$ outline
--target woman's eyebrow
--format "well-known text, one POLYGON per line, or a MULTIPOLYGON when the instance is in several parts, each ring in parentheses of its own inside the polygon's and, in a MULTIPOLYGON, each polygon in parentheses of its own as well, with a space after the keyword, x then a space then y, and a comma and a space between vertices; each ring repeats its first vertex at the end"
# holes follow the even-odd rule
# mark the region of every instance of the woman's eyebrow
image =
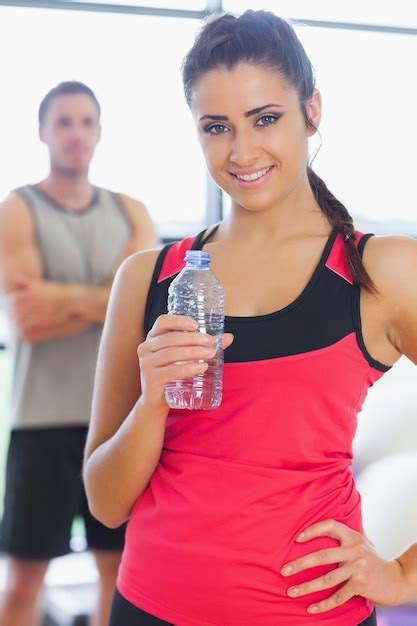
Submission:
MULTIPOLYGON (((265 109, 271 107, 282 107, 283 105, 271 103, 261 106, 244 113, 244 117, 249 117, 255 115, 259 113, 265 109)), ((228 121, 229 117, 222 115, 207 114, 202 116, 199 120, 200 122, 204 119, 209 119, 219 121, 228 121)))
POLYGON ((283 105, 271 103, 251 110, 245 113, 244 114, 245 117, 251 117, 249 116, 255 115, 259 113, 265 109, 271 107, 283 107, 283 105))

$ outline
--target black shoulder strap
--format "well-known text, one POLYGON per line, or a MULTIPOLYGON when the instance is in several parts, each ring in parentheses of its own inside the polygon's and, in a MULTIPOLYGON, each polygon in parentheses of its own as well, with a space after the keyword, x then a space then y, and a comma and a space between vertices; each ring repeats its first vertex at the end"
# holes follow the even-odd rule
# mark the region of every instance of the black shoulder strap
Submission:
POLYGON ((161 250, 157 258, 153 272, 148 292, 145 306, 144 319, 144 331, 146 335, 149 327, 150 315, 152 303, 155 296, 158 280, 166 255, 173 243, 171 243, 164 246, 161 250))

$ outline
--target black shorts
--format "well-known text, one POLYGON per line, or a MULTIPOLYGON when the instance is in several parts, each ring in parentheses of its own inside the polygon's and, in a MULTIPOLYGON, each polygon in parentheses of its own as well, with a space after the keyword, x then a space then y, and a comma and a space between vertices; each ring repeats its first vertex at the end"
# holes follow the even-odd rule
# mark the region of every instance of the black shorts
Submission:
POLYGON ((70 552, 70 538, 73 519, 79 514, 84 519, 88 549, 119 551, 123 549, 124 544, 125 524, 116 529, 109 529, 93 517, 89 511, 82 479, 82 462, 88 427, 60 427, 62 428, 24 429, 12 431, 7 458, 4 512, 0 533, 0 549, 10 555, 28 559, 48 559, 64 555, 70 552))
MULTIPOLYGON (((129 602, 116 590, 113 599, 109 624, 109 626, 174 626, 174 625, 151 615, 134 606, 129 602)), ((375 609, 372 614, 357 626, 377 626, 375 609)))

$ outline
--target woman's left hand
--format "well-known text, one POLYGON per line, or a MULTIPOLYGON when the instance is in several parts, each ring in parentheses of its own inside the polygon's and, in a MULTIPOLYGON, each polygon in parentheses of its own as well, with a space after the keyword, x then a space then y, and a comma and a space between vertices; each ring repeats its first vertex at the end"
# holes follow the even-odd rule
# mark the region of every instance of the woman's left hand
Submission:
POLYGON ((387 561, 377 555, 372 545, 366 537, 342 523, 328 518, 309 527, 296 538, 296 542, 306 542, 315 537, 327 536, 340 541, 340 546, 313 552, 286 564, 281 570, 281 575, 290 576, 308 568, 337 563, 337 568, 316 579, 288 589, 288 596, 296 598, 318 591, 331 588, 342 583, 346 583, 327 599, 307 607, 309 613, 319 614, 341 605, 354 596, 359 595, 381 605, 394 606, 408 600, 408 584, 403 570, 398 560, 387 561), (289 572, 285 571, 289 566, 293 567, 289 572))

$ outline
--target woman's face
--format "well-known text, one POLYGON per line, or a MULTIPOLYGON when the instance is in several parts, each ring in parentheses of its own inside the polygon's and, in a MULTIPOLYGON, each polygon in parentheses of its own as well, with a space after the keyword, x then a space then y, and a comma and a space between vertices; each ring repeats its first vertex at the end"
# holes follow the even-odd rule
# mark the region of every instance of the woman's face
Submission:
MULTIPOLYGON (((191 107, 198 129, 199 140, 212 178, 238 204, 250 210, 263 210, 275 206, 300 186, 308 185, 306 173, 308 153, 308 138, 314 131, 307 128, 296 91, 286 83, 278 72, 258 65, 242 63, 232 69, 222 68, 209 71, 201 77, 194 88, 191 107)), ((321 104, 319 91, 315 91, 311 100, 307 105, 307 113, 317 127, 320 120, 321 104)))

